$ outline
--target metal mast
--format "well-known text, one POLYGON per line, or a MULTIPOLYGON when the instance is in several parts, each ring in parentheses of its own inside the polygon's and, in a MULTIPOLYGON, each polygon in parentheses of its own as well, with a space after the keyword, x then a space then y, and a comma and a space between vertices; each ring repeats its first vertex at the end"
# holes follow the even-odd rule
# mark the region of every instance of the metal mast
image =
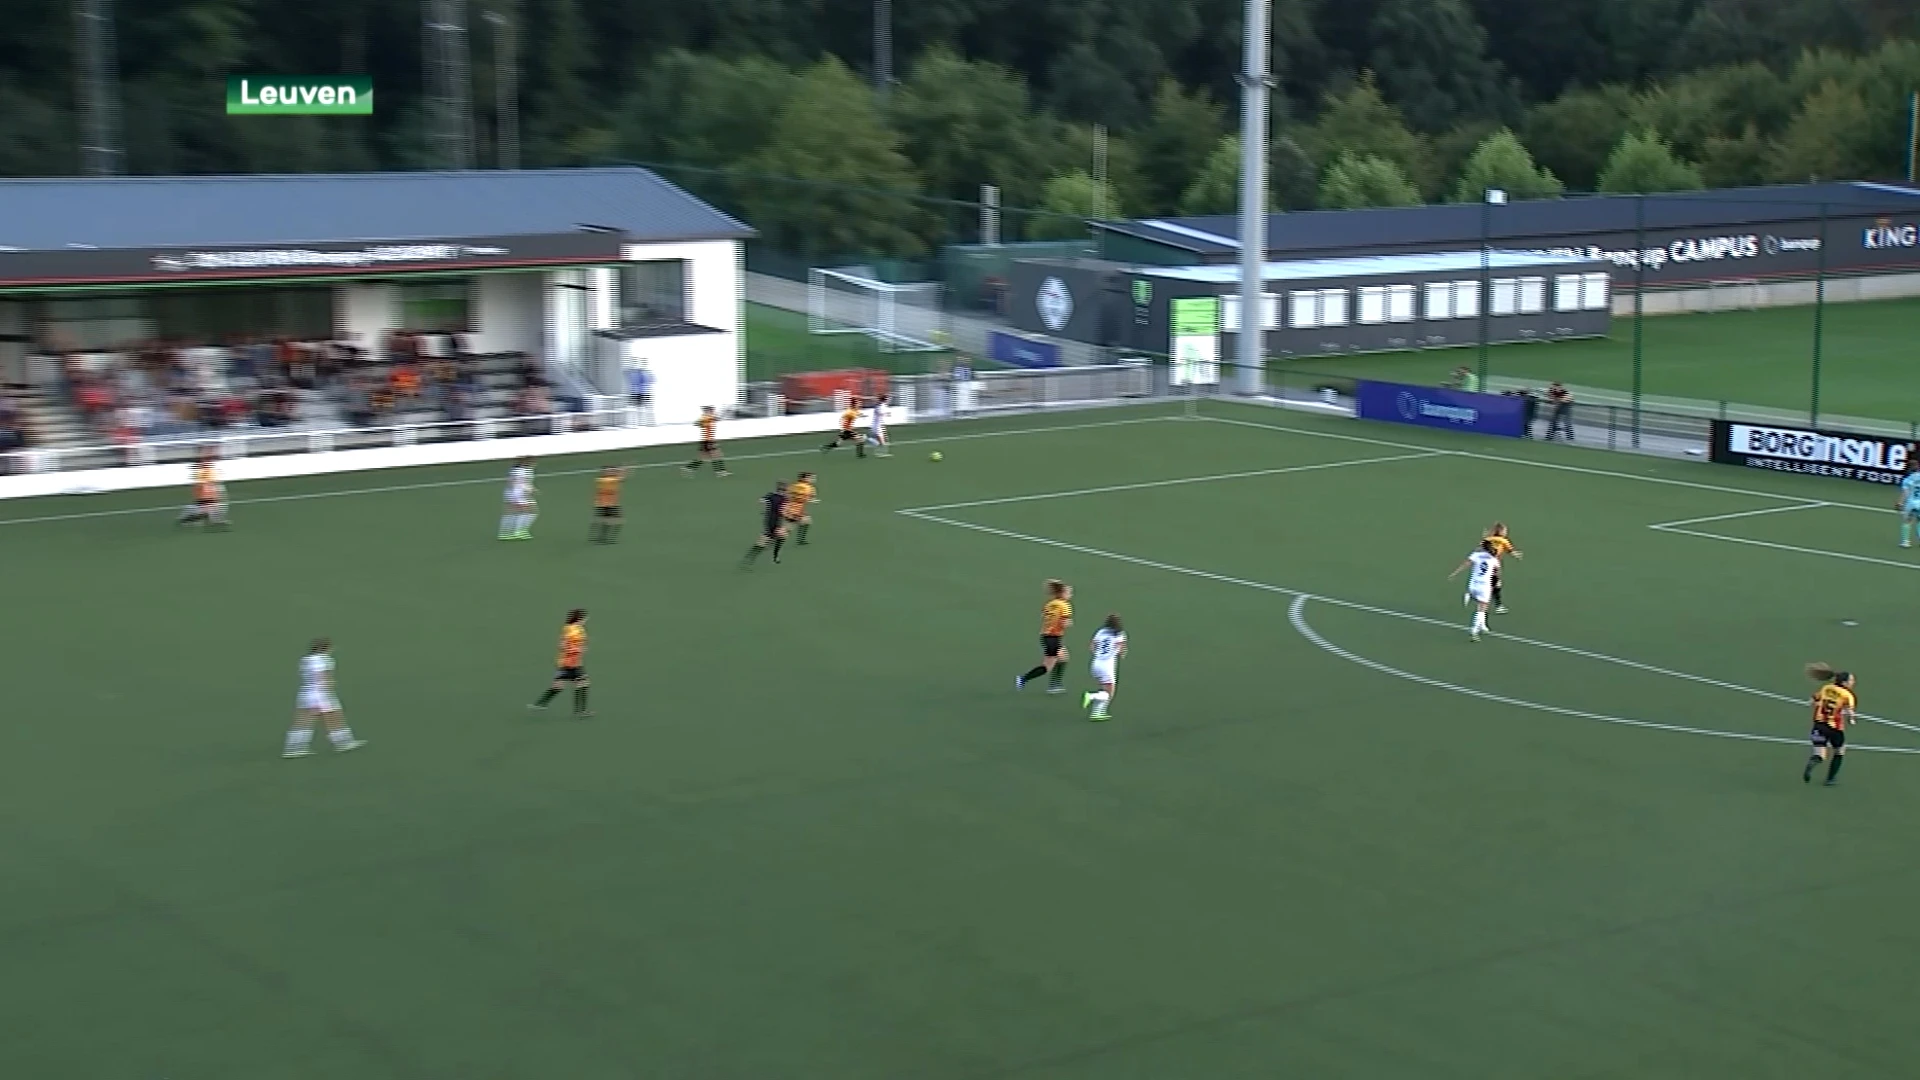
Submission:
POLYGON ((888 100, 894 81, 892 22, 892 0, 875 0, 874 11, 874 75, 877 95, 883 104, 888 100))
MULTIPOLYGON (((489 10, 485 16, 494 29, 494 47, 496 63, 495 97, 496 101, 496 141, 499 169, 519 169, 519 146, 517 84, 517 61, 513 22, 508 12, 489 10)), ((512 0, 504 0, 504 4, 511 12, 512 0)))
POLYGON ((81 124, 80 145, 83 169, 88 175, 109 176, 123 173, 124 152, 122 147, 115 38, 111 0, 74 0, 78 53, 78 100, 81 124))
POLYGON ((429 155, 439 168, 470 169, 473 164, 473 123, 470 90, 468 23, 465 0, 425 0, 423 33, 426 71, 426 132, 429 155))
POLYGON ((1247 0, 1245 15, 1245 69, 1241 75, 1242 109, 1240 220, 1240 328, 1236 340, 1236 391, 1253 396, 1264 392, 1264 294, 1263 271, 1266 249, 1266 171, 1269 95, 1273 82, 1269 69, 1269 32, 1270 0, 1247 0))

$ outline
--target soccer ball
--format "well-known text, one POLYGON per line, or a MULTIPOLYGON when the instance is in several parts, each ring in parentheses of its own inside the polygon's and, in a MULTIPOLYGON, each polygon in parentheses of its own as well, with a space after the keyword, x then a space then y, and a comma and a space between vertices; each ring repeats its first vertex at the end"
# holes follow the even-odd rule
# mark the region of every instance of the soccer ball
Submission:
POLYGON ((939 462, 943 459, 943 455, 938 451, 930 452, 929 460, 933 462, 939 462))

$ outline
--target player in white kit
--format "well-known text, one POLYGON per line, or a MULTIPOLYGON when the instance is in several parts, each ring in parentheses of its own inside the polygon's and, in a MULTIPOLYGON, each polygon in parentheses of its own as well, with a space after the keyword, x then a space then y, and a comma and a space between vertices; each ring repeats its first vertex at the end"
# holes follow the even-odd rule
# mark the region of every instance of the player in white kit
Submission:
POLYGON ((1083 695, 1083 707, 1090 710, 1089 719, 1096 722, 1108 720, 1108 707, 1115 693, 1117 663, 1126 652, 1127 638, 1118 614, 1110 614, 1093 636, 1090 646, 1090 672, 1097 689, 1083 695))
POLYGON ((1483 540, 1479 549, 1468 556, 1466 560, 1449 575, 1449 580, 1463 571, 1469 571, 1465 602, 1475 609, 1470 634, 1475 642, 1486 629, 1487 610, 1492 599, 1493 583, 1500 568, 1500 560, 1494 553, 1493 540, 1483 540))
POLYGON ((503 499, 503 511, 500 525, 499 540, 531 540, 531 528, 537 515, 536 494, 533 479, 533 458, 521 458, 510 471, 503 499))
POLYGON ((347 752, 365 745, 364 741, 357 739, 344 721, 333 683, 334 664, 328 639, 316 639, 301 661, 296 719, 287 734, 283 757, 291 758, 310 755, 313 730, 316 723, 324 723, 330 741, 337 752, 347 752))
POLYGON ((876 399, 871 408, 868 442, 874 449, 876 456, 890 456, 885 421, 885 410, 888 398, 883 395, 876 399))

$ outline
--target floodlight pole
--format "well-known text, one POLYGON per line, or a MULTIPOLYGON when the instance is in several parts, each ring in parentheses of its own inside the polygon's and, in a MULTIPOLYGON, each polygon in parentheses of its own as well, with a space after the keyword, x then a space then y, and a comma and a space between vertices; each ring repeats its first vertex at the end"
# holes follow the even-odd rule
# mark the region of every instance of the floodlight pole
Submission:
POLYGON ((1815 301, 1813 317, 1813 343, 1811 363, 1811 390, 1808 427, 1818 428, 1820 411, 1821 370, 1823 354, 1824 311, 1826 287, 1828 204, 1822 203, 1820 207, 1819 243, 1815 301))
POLYGON ((1916 183, 1916 173, 1920 168, 1920 91, 1915 91, 1910 97, 1908 155, 1906 179, 1909 184, 1916 183))
POLYGON ((1267 148, 1269 97, 1273 82, 1269 68, 1269 29, 1271 0, 1247 0, 1245 14, 1245 69, 1240 78, 1242 93, 1241 181, 1240 202, 1240 327, 1236 342, 1237 393, 1251 396, 1266 391, 1264 365, 1263 273, 1267 247, 1266 228, 1267 148))
POLYGON ((1499 189, 1486 189, 1482 200, 1480 219, 1481 261, 1479 318, 1478 389, 1486 393, 1489 362, 1490 319, 1490 216, 1493 205, 1504 205, 1507 199, 1506 191, 1499 189))
POLYGON ((496 146, 498 167, 509 171, 519 167, 519 153, 516 60, 511 21, 502 11, 488 10, 485 17, 494 29, 494 48, 496 56, 496 77, 494 90, 496 101, 496 146))
POLYGON ((883 105, 888 102, 894 81, 893 66, 892 7, 891 0, 875 0, 873 22, 874 68, 875 89, 879 100, 883 105))
POLYGON ((1631 402, 1633 447, 1639 448, 1642 422, 1644 305, 1646 248, 1644 210, 1646 195, 1642 193, 1635 196, 1636 220, 1634 262, 1634 311, 1631 402))

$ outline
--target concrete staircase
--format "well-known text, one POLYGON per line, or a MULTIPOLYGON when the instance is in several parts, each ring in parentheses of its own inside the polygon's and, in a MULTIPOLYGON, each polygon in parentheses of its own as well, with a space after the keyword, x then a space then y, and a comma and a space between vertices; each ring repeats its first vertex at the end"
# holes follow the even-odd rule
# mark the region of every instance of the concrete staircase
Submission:
POLYGON ((29 387, 12 387, 3 391, 19 411, 28 445, 34 448, 56 450, 102 444, 106 438, 92 431, 74 408, 51 391, 29 387))

